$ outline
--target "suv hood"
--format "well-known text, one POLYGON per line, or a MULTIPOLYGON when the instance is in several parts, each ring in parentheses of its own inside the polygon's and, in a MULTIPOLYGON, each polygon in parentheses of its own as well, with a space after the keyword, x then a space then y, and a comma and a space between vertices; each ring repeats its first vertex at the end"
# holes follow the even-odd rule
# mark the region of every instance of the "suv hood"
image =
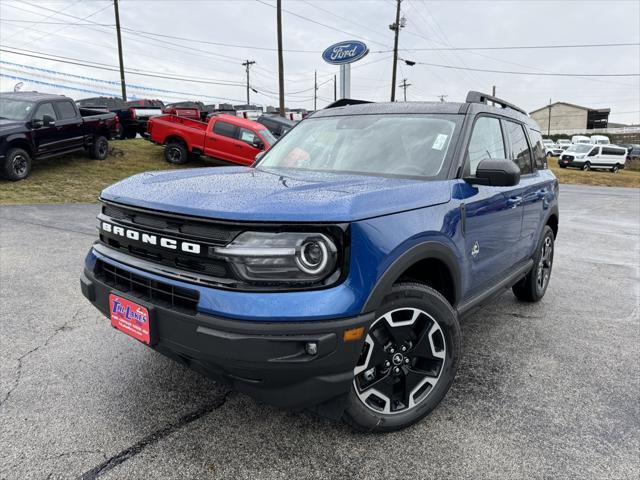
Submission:
POLYGON ((22 129, 26 126, 24 121, 22 121, 0 118, 0 131, 4 134, 9 133, 14 130, 22 129))
POLYGON ((127 205, 194 216, 226 220, 247 221, 348 222, 444 203, 450 199, 450 186, 445 181, 430 181, 283 169, 268 171, 244 167, 217 167, 161 172, 149 172, 136 175, 110 186, 102 192, 102 199, 127 205))

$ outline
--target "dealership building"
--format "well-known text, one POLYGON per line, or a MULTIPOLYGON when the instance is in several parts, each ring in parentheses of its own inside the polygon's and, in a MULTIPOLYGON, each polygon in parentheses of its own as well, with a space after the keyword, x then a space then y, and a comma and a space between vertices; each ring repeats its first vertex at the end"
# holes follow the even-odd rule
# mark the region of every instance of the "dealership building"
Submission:
POLYGON ((543 132, 548 132, 572 130, 587 130, 607 128, 610 109, 594 109, 564 102, 557 102, 530 112, 530 116, 539 124, 543 132))

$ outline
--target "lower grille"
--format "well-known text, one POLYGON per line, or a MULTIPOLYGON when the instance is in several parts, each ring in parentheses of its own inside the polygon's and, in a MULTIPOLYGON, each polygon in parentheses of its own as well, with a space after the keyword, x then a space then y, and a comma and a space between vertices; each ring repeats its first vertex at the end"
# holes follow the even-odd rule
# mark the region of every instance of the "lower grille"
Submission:
POLYGON ((143 301, 151 302, 158 305, 192 315, 196 313, 200 294, 195 290, 178 287, 162 282, 149 279, 114 266, 101 260, 97 260, 94 271, 96 278, 116 289, 129 294, 143 301))

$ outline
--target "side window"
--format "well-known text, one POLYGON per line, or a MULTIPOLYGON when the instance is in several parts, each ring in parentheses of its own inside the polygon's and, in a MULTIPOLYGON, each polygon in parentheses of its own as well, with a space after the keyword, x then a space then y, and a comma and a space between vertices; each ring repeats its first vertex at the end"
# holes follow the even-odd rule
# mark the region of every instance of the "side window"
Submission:
POLYGON ((238 138, 242 141, 247 143, 251 145, 257 140, 259 140, 259 137, 252 131, 244 128, 240 128, 239 136, 238 138))
POLYGON ((76 111, 72 103, 68 101, 64 101, 60 102, 57 102, 56 105, 58 111, 61 119, 68 119, 76 117, 76 111))
MULTIPOLYGON (((600 152, 600 147, 594 147, 588 154, 589 157, 597 156, 600 152)), ((602 152, 606 154, 606 151, 602 152)))
POLYGON ((533 144, 533 152, 535 165, 538 170, 541 170, 547 168, 545 150, 540 132, 530 129, 529 131, 531 140, 533 144))
POLYGON ((236 126, 222 121, 219 121, 214 124, 213 132, 217 134, 236 139, 236 134, 237 128, 236 126))
POLYGON ((506 158, 505 149, 499 119, 491 117, 479 117, 475 123, 471 138, 468 146, 469 170, 469 175, 475 175, 477 167, 481 160, 489 158, 506 158))
POLYGON ((522 125, 509 121, 504 121, 506 132, 510 141, 511 147, 511 158, 520 168, 521 174, 528 174, 532 172, 531 155, 527 139, 522 125))
POLYGON ((38 120, 42 121, 44 115, 48 115, 57 121, 57 117, 52 103, 44 103, 39 106, 36 111, 33 117, 33 120, 38 120))

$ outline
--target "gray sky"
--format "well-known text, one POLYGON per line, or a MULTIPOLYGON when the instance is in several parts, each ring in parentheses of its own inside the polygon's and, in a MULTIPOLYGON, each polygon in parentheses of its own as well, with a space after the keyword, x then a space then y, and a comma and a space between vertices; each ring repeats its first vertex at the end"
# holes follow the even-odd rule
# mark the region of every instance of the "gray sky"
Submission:
MULTIPOLYGON (((540 49, 438 51, 413 49, 626 43, 640 43, 640 1, 455 1, 404 0, 401 8, 408 21, 400 36, 400 57, 415 61, 459 67, 522 72, 585 74, 640 73, 640 46, 540 49)), ((121 0, 120 6, 125 68, 157 74, 232 84, 218 85, 127 74, 129 97, 162 98, 165 102, 199 98, 208 103, 222 102, 224 96, 238 103, 245 100, 243 59, 256 60, 251 70, 251 84, 260 94, 251 93, 252 101, 264 105, 277 105, 276 0, 155 0, 121 0), (180 41, 150 34, 183 37, 180 41), (223 46, 216 42, 241 46, 223 46)), ((339 69, 323 62, 320 52, 332 43, 355 38, 366 42, 371 50, 368 56, 352 65, 352 97, 382 101, 390 99, 393 33, 388 27, 395 19, 395 0, 283 0, 283 16, 285 60, 286 106, 313 108, 313 70, 318 70, 319 109, 333 99, 333 76, 339 69)), ((612 108, 611 122, 640 123, 640 76, 599 78, 519 75, 458 70, 425 65, 407 66, 399 63, 398 84, 405 76, 409 81, 408 100, 436 101, 441 94, 451 101, 461 101, 470 89, 490 92, 494 84, 498 95, 531 111, 551 101, 564 101, 595 108, 612 108)), ((112 68, 118 65, 112 0, 1 0, 0 5, 0 41, 2 48, 18 48, 33 55, 59 55, 112 68)), ((0 70, 1 74, 24 78, 25 89, 64 93, 77 99, 97 94, 37 84, 33 80, 120 96, 118 82, 118 72, 0 52, 0 70)), ((18 80, 0 76, 0 90, 10 90, 18 80)), ((398 88, 396 96, 402 100, 402 90, 398 88)))

